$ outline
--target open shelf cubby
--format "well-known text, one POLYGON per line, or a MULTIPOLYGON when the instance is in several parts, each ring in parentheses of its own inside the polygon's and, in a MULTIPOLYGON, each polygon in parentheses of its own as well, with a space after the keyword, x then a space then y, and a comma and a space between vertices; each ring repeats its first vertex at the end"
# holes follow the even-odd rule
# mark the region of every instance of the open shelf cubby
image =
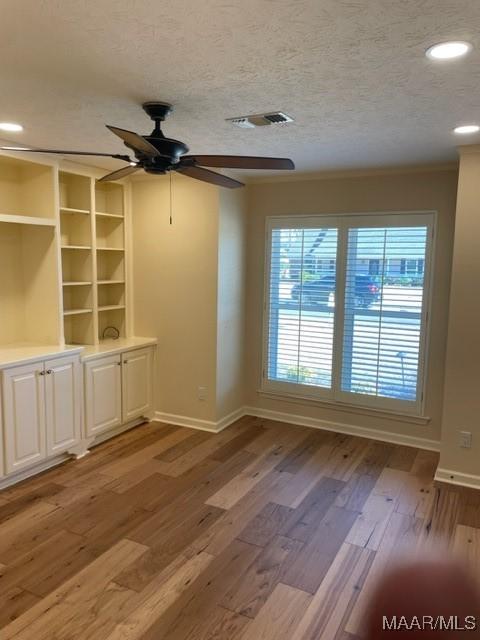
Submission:
POLYGON ((125 288, 124 284, 99 284, 97 293, 99 310, 104 307, 125 307, 125 288))
POLYGON ((58 280, 58 260, 54 227, 19 224, 5 222, 0 224, 0 268, 2 275, 0 279, 0 297, 1 303, 0 326, 0 343, 4 345, 14 343, 33 342, 45 344, 57 344, 60 338, 58 280))
POLYGON ((0 215, 5 216, 9 215, 16 216, 26 216, 34 218, 55 219, 55 208, 54 175, 53 167, 24 160, 0 155, 0 215))
POLYGON ((97 251, 97 281, 125 280, 125 264, 124 253, 120 251, 97 251))
POLYGON ((72 214, 83 215, 87 215, 91 213, 91 180, 89 177, 62 171, 59 174, 59 186, 60 212, 66 215, 72 214))
POLYGON ((123 218, 97 216, 96 221, 96 243, 97 249, 123 249, 125 244, 124 237, 124 222, 123 218))
POLYGON ((109 214, 113 217, 124 217, 124 193, 122 184, 106 183, 98 183, 97 181, 95 188, 95 210, 97 214, 97 218, 106 217, 105 214, 109 214))
POLYGON ((69 315, 64 316, 64 326, 65 342, 68 344, 94 344, 95 340, 94 332, 93 317, 92 313, 69 315))
POLYGON ((99 310, 98 319, 98 338, 100 342, 103 338, 104 331, 108 327, 112 327, 119 331, 119 337, 125 337, 126 333, 125 326, 125 308, 115 308, 113 309, 109 309, 99 310))
POLYGON ((93 312, 93 301, 92 286, 82 286, 80 287, 64 287, 63 294, 63 304, 64 314, 75 312, 80 313, 81 311, 88 312, 93 312))

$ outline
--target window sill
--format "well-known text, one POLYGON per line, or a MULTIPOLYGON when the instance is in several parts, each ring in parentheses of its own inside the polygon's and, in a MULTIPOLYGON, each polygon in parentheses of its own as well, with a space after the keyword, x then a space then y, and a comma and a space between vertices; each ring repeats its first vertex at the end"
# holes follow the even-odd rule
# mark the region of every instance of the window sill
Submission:
POLYGON ((431 417, 415 415, 382 409, 376 409, 355 404, 351 404, 335 401, 314 398, 300 395, 274 391, 270 391, 263 389, 258 389, 257 392, 260 396, 274 400, 288 402, 298 404, 328 408, 333 410, 385 418, 392 421, 405 422, 414 424, 425 425, 431 421, 431 417))

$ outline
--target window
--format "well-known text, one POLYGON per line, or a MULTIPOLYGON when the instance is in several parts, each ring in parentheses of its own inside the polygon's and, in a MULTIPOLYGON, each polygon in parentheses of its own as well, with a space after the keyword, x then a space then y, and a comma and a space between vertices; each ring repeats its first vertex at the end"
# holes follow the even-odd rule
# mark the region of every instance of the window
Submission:
POLYGON ((326 216, 283 218, 270 218, 268 222, 268 251, 266 341, 263 389, 271 391, 417 414, 421 413, 426 332, 426 296, 434 214, 378 214, 334 217, 326 216))
POLYGON ((423 275, 424 269, 424 258, 418 259, 401 259, 401 271, 402 275, 423 275))

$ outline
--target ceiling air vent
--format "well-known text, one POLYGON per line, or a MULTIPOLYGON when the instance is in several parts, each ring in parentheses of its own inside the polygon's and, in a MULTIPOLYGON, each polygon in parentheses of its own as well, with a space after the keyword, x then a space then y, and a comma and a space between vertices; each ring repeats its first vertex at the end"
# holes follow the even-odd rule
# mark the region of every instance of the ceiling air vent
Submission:
POLYGON ((225 119, 229 122, 240 128, 244 128, 248 129, 261 126, 285 124, 293 121, 293 118, 282 112, 269 112, 269 113, 244 116, 225 119))

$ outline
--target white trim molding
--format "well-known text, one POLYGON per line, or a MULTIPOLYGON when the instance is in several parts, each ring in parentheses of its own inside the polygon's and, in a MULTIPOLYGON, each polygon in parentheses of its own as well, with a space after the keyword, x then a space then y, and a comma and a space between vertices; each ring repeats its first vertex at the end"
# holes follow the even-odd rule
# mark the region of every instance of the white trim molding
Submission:
POLYGON ((440 448, 440 441, 375 429, 371 429, 344 423, 326 421, 315 418, 287 413, 268 410, 249 406, 245 406, 233 412, 216 422, 156 411, 154 420, 159 422, 217 433, 221 431, 244 416, 249 416, 269 419, 294 425, 305 426, 317 429, 336 432, 390 443, 414 447, 438 452, 440 448))
POLYGON ((166 413, 159 411, 155 412, 153 420, 154 421, 206 431, 214 433, 218 433, 226 428, 239 419, 246 415, 245 409, 242 407, 238 409, 217 421, 211 421, 180 415, 166 413))
POLYGON ((436 481, 469 488, 480 489, 480 475, 468 474, 438 467, 436 471, 434 479, 436 481))
POLYGON ((304 416, 252 407, 244 407, 244 414, 291 424, 340 433, 396 444, 414 447, 438 452, 440 449, 440 441, 380 430, 367 428, 354 425, 330 421, 304 416))

